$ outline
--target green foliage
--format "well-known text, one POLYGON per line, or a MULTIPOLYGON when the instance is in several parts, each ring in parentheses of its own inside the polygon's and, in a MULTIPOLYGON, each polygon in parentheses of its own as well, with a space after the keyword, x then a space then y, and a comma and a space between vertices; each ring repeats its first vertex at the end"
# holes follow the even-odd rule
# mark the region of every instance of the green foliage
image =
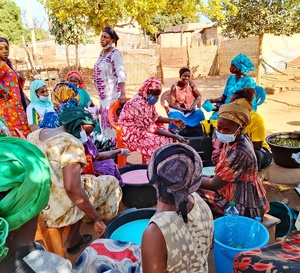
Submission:
POLYGON ((21 35, 26 35, 26 30, 23 26, 21 18, 21 11, 19 7, 12 1, 6 0, 0 0, 0 16, 1 20, 0 27, 0 36, 5 36, 3 37, 7 38, 10 43, 21 44, 21 35))
POLYGON ((153 0, 84 0, 38 0, 42 3, 49 9, 49 15, 57 17, 60 22, 67 22, 71 16, 76 19, 77 24, 90 26, 94 30, 96 34, 99 34, 103 28, 108 25, 112 27, 136 22, 144 29, 150 33, 154 33, 158 30, 157 25, 153 25, 153 16, 163 13, 172 15, 180 13, 185 18, 194 18, 196 14, 200 11, 203 5, 201 0, 159 0, 161 1, 153 0))
POLYGON ((223 27, 225 35, 232 37, 245 38, 254 35, 262 37, 266 33, 277 35, 291 35, 296 32, 299 32, 299 20, 300 0, 234 0, 230 1, 216 0, 217 1, 211 0, 208 2, 207 11, 211 8, 213 9, 213 14, 207 14, 211 19, 215 20, 223 27))

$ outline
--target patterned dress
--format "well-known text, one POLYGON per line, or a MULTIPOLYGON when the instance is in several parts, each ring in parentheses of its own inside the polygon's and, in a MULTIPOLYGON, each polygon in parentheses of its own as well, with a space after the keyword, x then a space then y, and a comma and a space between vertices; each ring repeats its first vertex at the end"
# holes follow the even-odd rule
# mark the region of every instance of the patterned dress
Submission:
POLYGON ((5 120, 8 127, 10 131, 13 136, 18 136, 14 130, 15 128, 19 129, 22 134, 26 137, 30 132, 30 130, 28 126, 27 117, 26 113, 22 105, 20 91, 19 87, 18 78, 16 74, 4 61, 0 60, 0 88, 4 88, 8 92, 9 96, 9 100, 4 100, 0 99, 0 116, 5 120))
POLYGON ((146 161, 147 162, 150 160, 151 156, 155 150, 162 146, 173 142, 173 139, 165 136, 157 135, 156 132, 160 127, 155 123, 159 117, 154 105, 149 105, 142 95, 137 94, 125 104, 122 110, 118 120, 118 125, 121 126, 123 142, 129 149, 140 152, 146 161))
POLYGON ((263 218, 264 213, 269 210, 269 204, 266 198, 266 193, 261 180, 258 175, 256 158, 252 144, 249 138, 245 135, 244 137, 232 145, 224 144, 221 150, 215 169, 215 174, 228 183, 224 187, 216 191, 205 190, 201 188, 197 191, 204 200, 209 203, 213 211, 219 214, 223 214, 224 210, 227 208, 230 201, 236 202, 236 206, 239 211, 240 215, 254 218, 257 216, 263 218))
MULTIPOLYGON (((164 236, 166 243, 168 252, 167 269, 167 273, 208 273, 208 267, 207 260, 213 238, 213 217, 210 209, 206 203, 195 193, 193 193, 195 204, 193 208, 188 214, 188 224, 184 223, 183 219, 176 212, 168 211, 155 214, 150 220, 150 222, 155 222, 158 226, 164 236)), ((93 242, 79 257, 73 270, 78 273, 85 272, 112 273, 142 273, 141 251, 139 246, 133 243, 116 241, 105 239, 98 239, 93 242)))
POLYGON ((126 83, 126 76, 125 69, 122 57, 120 52, 115 48, 105 56, 102 50, 100 54, 99 58, 94 67, 94 83, 99 95, 100 101, 101 130, 102 134, 103 134, 110 139, 116 144, 116 132, 111 126, 108 121, 108 110, 111 104, 119 98, 120 94, 120 88, 118 83, 126 83))
MULTIPOLYGON (((46 155, 50 162, 51 180, 52 183, 48 207, 42 211, 42 215, 48 227, 61 227, 73 224, 77 222, 85 216, 84 212, 79 209, 70 199, 66 193, 63 182, 63 168, 70 164, 79 162, 84 166, 86 163, 86 159, 83 146, 81 142, 70 134, 65 132, 55 135, 44 141, 40 141, 40 133, 42 129, 29 133, 28 140, 40 148, 42 152, 46 155)), ((88 196, 91 203, 104 220, 109 220, 116 216, 118 212, 119 205, 122 195, 118 180, 114 177, 110 176, 102 176, 96 177, 92 175, 81 175, 81 185, 88 196)))

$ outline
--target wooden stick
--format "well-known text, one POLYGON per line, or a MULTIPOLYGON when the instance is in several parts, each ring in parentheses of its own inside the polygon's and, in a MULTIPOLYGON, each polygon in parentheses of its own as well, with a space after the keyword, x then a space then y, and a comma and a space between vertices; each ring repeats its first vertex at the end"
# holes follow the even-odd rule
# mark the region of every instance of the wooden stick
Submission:
POLYGON ((262 59, 262 62, 269 66, 270 67, 275 71, 280 73, 284 75, 289 75, 276 68, 267 63, 266 61, 262 59))

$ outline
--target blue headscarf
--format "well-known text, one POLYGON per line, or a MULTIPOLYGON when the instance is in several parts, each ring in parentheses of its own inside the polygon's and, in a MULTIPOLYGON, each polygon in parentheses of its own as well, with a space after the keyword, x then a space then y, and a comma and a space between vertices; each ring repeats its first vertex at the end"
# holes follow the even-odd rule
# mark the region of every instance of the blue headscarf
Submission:
POLYGON ((231 63, 244 74, 249 72, 250 71, 254 70, 254 65, 250 59, 248 58, 246 54, 239 54, 233 59, 231 63))
POLYGON ((40 80, 34 80, 30 85, 30 99, 32 104, 35 104, 45 108, 50 106, 52 103, 50 99, 50 97, 48 101, 41 101, 38 97, 36 93, 38 89, 44 86, 46 86, 46 83, 44 81, 40 80))

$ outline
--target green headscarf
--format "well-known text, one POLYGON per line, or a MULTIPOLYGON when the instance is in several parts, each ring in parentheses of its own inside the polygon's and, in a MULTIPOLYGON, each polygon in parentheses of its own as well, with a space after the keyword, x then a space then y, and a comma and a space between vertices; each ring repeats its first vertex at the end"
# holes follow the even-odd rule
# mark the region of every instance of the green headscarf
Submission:
POLYGON ((80 137, 81 125, 86 124, 92 125, 95 126, 93 119, 90 113, 86 110, 80 107, 72 106, 74 107, 69 107, 64 110, 60 115, 59 120, 66 130, 75 137, 79 139, 80 137))
POLYGON ((4 245, 9 231, 12 231, 17 229, 39 214, 45 207, 48 203, 50 194, 50 174, 49 161, 41 151, 34 145, 22 139, 10 137, 1 137, 0 142, 0 193, 4 193, 5 197, 0 200, 0 260, 7 254, 8 250, 4 245))

